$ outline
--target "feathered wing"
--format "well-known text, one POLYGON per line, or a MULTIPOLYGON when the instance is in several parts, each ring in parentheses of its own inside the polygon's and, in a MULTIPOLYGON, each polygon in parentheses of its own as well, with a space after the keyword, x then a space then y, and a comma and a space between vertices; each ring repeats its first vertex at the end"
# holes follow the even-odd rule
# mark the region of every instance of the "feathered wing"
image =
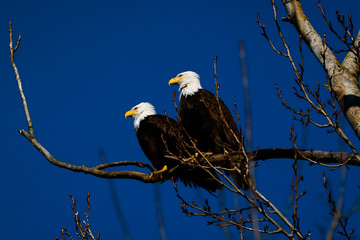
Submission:
POLYGON ((194 186, 198 186, 208 190, 209 191, 215 191, 222 188, 222 186, 217 180, 217 175, 211 170, 212 175, 200 167, 190 167, 187 165, 179 165, 178 160, 166 158, 165 155, 173 155, 180 158, 189 157, 192 151, 188 146, 190 146, 181 125, 175 120, 162 115, 153 115, 145 118, 140 124, 140 126, 137 131, 137 136, 141 147, 146 155, 153 164, 155 168, 160 169, 165 165, 167 165, 169 170, 176 167, 174 174, 175 180, 180 179, 185 185, 194 186))
MULTIPOLYGON (((222 100, 218 98, 212 93, 204 89, 200 89, 199 91, 192 95, 186 97, 182 96, 180 101, 179 112, 180 121, 184 127, 195 140, 200 151, 209 152, 216 154, 221 154, 225 152, 234 152, 239 151, 242 139, 241 135, 229 109, 226 106, 222 100)), ((248 162, 244 162, 237 166, 240 170, 241 174, 232 170, 231 174, 237 186, 246 190, 249 188, 248 168, 248 162)), ((234 168, 233 162, 227 167, 234 168)))

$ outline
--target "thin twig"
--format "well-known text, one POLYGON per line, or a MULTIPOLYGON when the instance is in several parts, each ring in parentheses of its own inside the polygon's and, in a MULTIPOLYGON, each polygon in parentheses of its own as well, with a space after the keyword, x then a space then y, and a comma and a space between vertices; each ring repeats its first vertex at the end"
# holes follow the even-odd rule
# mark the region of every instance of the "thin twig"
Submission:
POLYGON ((28 108, 24 92, 23 91, 21 80, 18 70, 15 63, 14 55, 20 44, 21 39, 21 35, 19 35, 17 43, 15 48, 13 48, 13 37, 12 28, 12 24, 10 21, 9 26, 9 32, 10 42, 9 46, 10 50, 10 56, 11 62, 15 75, 18 85, 19 90, 23 105, 28 125, 30 136, 31 139, 35 138, 34 135, 33 125, 32 122, 28 108))

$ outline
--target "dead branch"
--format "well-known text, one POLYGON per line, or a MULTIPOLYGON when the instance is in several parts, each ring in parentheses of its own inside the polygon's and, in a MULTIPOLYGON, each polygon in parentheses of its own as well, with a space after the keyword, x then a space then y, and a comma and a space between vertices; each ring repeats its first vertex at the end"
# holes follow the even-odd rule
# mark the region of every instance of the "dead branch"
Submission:
MULTIPOLYGON (((347 165, 360 166, 360 162, 355 154, 351 153, 343 152, 321 151, 315 150, 303 150, 299 149, 297 155, 297 160, 303 160, 310 161, 310 163, 321 164, 319 163, 339 165, 346 163, 347 165)), ((256 161, 260 160, 264 161, 270 159, 293 159, 296 153, 294 149, 282 148, 273 148, 269 149, 261 149, 246 153, 250 161, 256 161)), ((235 161, 241 161, 242 156, 236 152, 232 154, 219 154, 211 156, 208 160, 214 163, 221 162, 226 160, 235 161)))
POLYGON ((24 110, 28 124, 29 130, 29 136, 30 138, 34 138, 33 126, 32 123, 27 105, 26 99, 23 91, 20 76, 18 70, 15 63, 14 55, 20 44, 21 40, 21 35, 19 35, 17 43, 14 49, 13 46, 13 39, 12 28, 12 24, 10 21, 9 26, 9 33, 10 41, 9 45, 10 51, 10 56, 11 62, 15 75, 18 85, 19 91, 22 101, 24 109, 24 110))
POLYGON ((323 182, 324 180, 323 187, 325 188, 328 198, 328 203, 331 210, 330 215, 332 215, 336 221, 337 221, 341 228, 342 229, 338 231, 338 234, 346 238, 347 239, 351 239, 351 235, 354 233, 354 229, 352 229, 349 231, 347 227, 348 220, 348 216, 343 216, 337 207, 337 205, 333 199, 332 192, 328 185, 328 181, 326 178, 325 172, 323 172, 323 182))
MULTIPOLYGON (((75 231, 76 236, 80 239, 89 240, 87 239, 95 240, 99 240, 100 238, 100 233, 99 231, 96 237, 92 233, 89 221, 90 209, 91 208, 90 201, 90 194, 88 193, 86 198, 87 202, 87 213, 85 213, 85 219, 87 220, 81 220, 79 213, 76 208, 76 200, 69 194, 73 204, 71 208, 72 208, 74 215, 75 226, 76 232, 75 231)), ((65 239, 66 235, 68 238, 73 239, 68 231, 64 226, 61 230, 61 239, 65 239)))
POLYGON ((327 239, 333 239, 333 235, 339 224, 339 220, 343 215, 344 200, 345 190, 345 181, 347 173, 347 169, 344 167, 342 167, 341 170, 341 179, 340 183, 339 192, 337 200, 336 210, 336 214, 334 214, 331 222, 330 227, 327 233, 327 239))
MULTIPOLYGON (((305 190, 300 193, 298 191, 298 187, 300 182, 304 180, 303 176, 299 176, 298 167, 298 154, 299 150, 297 145, 296 142, 296 138, 297 138, 294 134, 294 129, 295 128, 291 127, 290 134, 290 139, 293 144, 293 148, 295 153, 294 158, 294 162, 292 166, 294 173, 294 181, 291 187, 294 193, 293 210, 292 218, 293 220, 293 225, 296 229, 300 229, 300 219, 298 215, 298 200, 306 194, 306 190, 305 190)), ((294 234, 294 232, 291 233, 294 234)))
POLYGON ((210 217, 214 220, 207 222, 210 224, 216 224, 222 227, 235 226, 240 230, 257 231, 255 232, 270 234, 277 234, 281 233, 290 239, 295 239, 295 235, 300 239, 306 239, 307 236, 303 236, 297 228, 291 224, 283 214, 266 198, 258 191, 254 189, 255 199, 249 197, 241 192, 242 195, 251 206, 235 210, 227 210, 216 213, 212 211, 207 201, 205 201, 205 206, 201 208, 195 200, 191 203, 185 200, 178 191, 176 183, 174 186, 177 196, 182 201, 181 207, 184 213, 188 216, 197 216, 210 217), (250 213, 245 221, 236 219, 235 215, 240 214, 240 219, 242 219, 243 213, 254 208, 265 218, 257 219, 250 219, 250 213), (248 226, 255 221, 265 223, 263 228, 264 229, 256 229, 248 226), (266 223, 271 224, 272 229, 270 230, 268 225, 266 223), (285 227, 281 226, 284 224, 290 230, 288 231, 285 227), (283 224, 280 224, 278 218, 280 218, 283 224))

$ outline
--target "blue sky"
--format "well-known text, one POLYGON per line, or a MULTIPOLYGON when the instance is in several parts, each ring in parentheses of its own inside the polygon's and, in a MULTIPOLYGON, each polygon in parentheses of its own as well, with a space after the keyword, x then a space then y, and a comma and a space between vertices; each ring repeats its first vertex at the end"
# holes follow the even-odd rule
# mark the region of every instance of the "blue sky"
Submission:
MULTIPOLYGON (((0 2, 0 47, 1 75, 0 101, 2 133, 0 153, 1 168, 0 182, 3 193, 0 198, 0 226, 2 239, 55 239, 63 225, 73 232, 70 193, 77 199, 80 213, 85 212, 86 194, 90 191, 92 207, 90 219, 94 232, 100 231, 103 239, 122 239, 123 235, 115 214, 106 180, 58 168, 52 165, 16 131, 27 127, 16 83, 9 59, 8 41, 8 22, 13 21, 14 36, 22 35, 21 47, 16 54, 16 62, 19 69, 33 122, 36 138, 59 160, 79 165, 95 166, 100 163, 98 149, 104 149, 108 161, 133 160, 148 162, 137 142, 132 119, 124 119, 124 113, 142 100, 151 102, 159 113, 167 112, 169 116, 174 117, 173 92, 176 88, 168 86, 167 81, 181 71, 192 70, 200 74, 203 87, 214 92, 213 62, 216 55, 221 97, 230 108, 235 100, 240 114, 244 112, 244 105, 238 42, 243 41, 246 47, 253 115, 253 146, 261 148, 290 147, 289 131, 292 124, 301 143, 303 126, 292 120, 292 114, 284 108, 276 95, 275 82, 279 85, 291 103, 299 105, 292 93, 294 75, 286 59, 275 54, 262 36, 256 21, 256 13, 260 13, 270 35, 279 47, 270 1, 170 1, 27 1, 14 0, 0 2)), ((114 180, 132 239, 160 239, 156 221, 153 186, 130 180, 114 180)), ((334 189, 338 186, 340 171, 330 171, 324 167, 301 165, 305 180, 300 187, 308 192, 300 203, 301 229, 312 231, 313 239, 320 239, 319 227, 329 228, 325 223, 329 219, 326 196, 322 184, 322 172, 326 171, 334 189), (314 210, 319 214, 313 217, 314 210)), ((170 181, 160 185, 166 231, 169 239, 196 239, 200 237, 225 240, 222 230, 215 226, 207 226, 205 218, 188 218, 182 212, 170 181)), ((270 160, 260 164, 257 173, 258 188, 281 209, 287 211, 290 186, 293 175, 290 160, 270 160)), ((336 136, 310 126, 306 148, 338 151, 339 142, 336 136)), ((356 32, 359 27, 360 18, 354 10, 360 8, 360 2, 347 0, 339 1, 332 0, 322 3, 334 23, 336 9, 346 14, 352 13, 356 32)), ((315 86, 318 80, 325 84, 325 77, 318 63, 308 50, 304 48, 305 62, 305 78, 315 86)), ((327 32, 329 42, 334 39, 329 32, 314 1, 304 1, 303 8, 319 33, 327 32)), ((358 168, 351 167, 348 172, 345 208, 351 207, 358 198, 358 168)), ((178 186, 190 202, 200 195, 202 199, 209 198, 217 205, 217 201, 205 192, 178 186)), ((298 42, 296 30, 289 24, 281 24, 295 55, 298 42)), ((360 221, 358 213, 349 218, 353 224, 360 221)), ((282 5, 278 2, 280 17, 285 16, 282 5)), ((232 195, 226 195, 227 202, 232 205, 232 195)), ((348 131, 355 145, 359 141, 348 131)))

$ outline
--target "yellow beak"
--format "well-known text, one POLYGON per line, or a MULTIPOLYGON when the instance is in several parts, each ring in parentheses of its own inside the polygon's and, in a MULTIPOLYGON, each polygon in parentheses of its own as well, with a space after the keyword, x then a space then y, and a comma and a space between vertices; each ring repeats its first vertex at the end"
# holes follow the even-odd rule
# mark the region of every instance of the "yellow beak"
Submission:
POLYGON ((129 117, 133 115, 138 111, 135 110, 130 110, 125 113, 125 118, 129 117))
POLYGON ((171 79, 170 80, 168 83, 170 85, 177 84, 180 80, 181 82, 181 77, 175 77, 171 79))

